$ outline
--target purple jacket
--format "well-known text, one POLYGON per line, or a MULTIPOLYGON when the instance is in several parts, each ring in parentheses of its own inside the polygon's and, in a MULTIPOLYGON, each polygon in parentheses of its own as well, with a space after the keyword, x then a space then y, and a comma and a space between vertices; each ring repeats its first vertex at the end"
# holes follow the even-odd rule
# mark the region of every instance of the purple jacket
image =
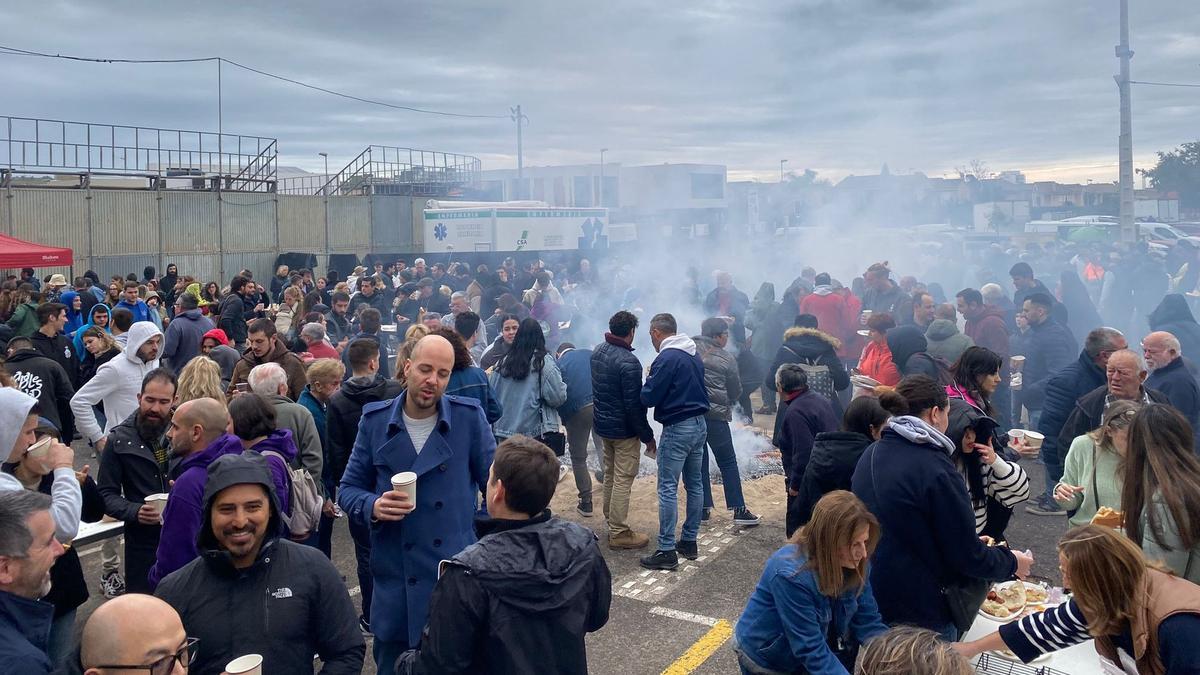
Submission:
MULTIPOLYGON (((243 454, 243 447, 239 438, 231 434, 224 434, 200 452, 185 457, 174 470, 176 475, 163 516, 163 525, 155 562, 148 575, 148 580, 152 588, 169 574, 181 568, 199 556, 197 540, 203 521, 203 498, 208 466, 219 457, 228 454, 243 454)), ((298 453, 289 430, 277 430, 254 447, 253 451, 273 450, 286 457, 290 464, 298 453)), ((290 511, 290 485, 286 465, 276 458, 265 456, 270 466, 279 504, 286 511, 290 511)))

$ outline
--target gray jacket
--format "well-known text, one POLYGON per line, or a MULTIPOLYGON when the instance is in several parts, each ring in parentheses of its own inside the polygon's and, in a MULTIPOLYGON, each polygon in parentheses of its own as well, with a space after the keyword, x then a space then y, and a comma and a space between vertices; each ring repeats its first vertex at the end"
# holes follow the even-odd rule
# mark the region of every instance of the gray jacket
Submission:
POLYGON ((307 470, 320 487, 321 481, 323 462, 322 446, 312 414, 308 409, 284 396, 276 394, 268 398, 275 407, 276 417, 276 429, 290 429, 298 451, 298 458, 302 467, 307 470))
POLYGON ((712 338, 697 336, 693 339, 704 366, 704 383, 710 406, 705 418, 728 422, 732 420, 732 407, 740 397, 742 389, 735 357, 723 348, 718 346, 712 338))

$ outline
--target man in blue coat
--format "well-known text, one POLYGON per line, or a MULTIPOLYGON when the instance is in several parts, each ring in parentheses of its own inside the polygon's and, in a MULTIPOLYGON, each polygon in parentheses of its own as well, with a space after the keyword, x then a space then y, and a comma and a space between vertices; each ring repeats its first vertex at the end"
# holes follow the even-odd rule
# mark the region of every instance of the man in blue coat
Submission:
POLYGON ((442 336, 423 337, 404 366, 407 390, 395 399, 366 404, 337 499, 350 518, 370 527, 374 592, 369 620, 375 637, 374 656, 380 671, 390 672, 399 654, 418 645, 428 614, 431 593, 437 580, 439 562, 450 558, 477 540, 473 528, 477 497, 485 487, 496 444, 482 408, 475 399, 443 395, 454 365, 453 346, 442 336), (417 473, 414 502, 407 493, 393 490, 390 478, 400 471, 417 473))
POLYGON ((1059 370, 1047 380, 1044 387, 1042 416, 1034 428, 1045 437, 1040 450, 1040 456, 1046 468, 1045 489, 1025 510, 1032 515, 1062 516, 1066 513, 1053 498, 1054 487, 1062 477, 1067 448, 1059 448, 1058 437, 1078 399, 1106 383, 1106 369, 1109 358, 1113 353, 1128 348, 1124 334, 1113 328, 1097 328, 1089 333, 1085 340, 1084 348, 1076 360, 1059 370))

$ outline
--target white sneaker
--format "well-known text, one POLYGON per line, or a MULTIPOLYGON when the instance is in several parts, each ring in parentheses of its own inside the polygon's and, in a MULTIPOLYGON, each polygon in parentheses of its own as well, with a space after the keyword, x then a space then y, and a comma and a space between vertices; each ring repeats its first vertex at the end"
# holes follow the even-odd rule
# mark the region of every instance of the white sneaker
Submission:
POLYGON ((558 481, 561 482, 563 481, 571 470, 569 467, 564 464, 560 463, 558 481))

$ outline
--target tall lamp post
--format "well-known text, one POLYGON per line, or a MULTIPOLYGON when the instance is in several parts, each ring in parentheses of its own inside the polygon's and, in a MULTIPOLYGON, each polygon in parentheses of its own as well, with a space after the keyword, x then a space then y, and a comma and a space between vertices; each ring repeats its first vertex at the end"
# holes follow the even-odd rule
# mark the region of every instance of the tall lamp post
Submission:
POLYGON ((604 156, 608 149, 603 147, 600 151, 600 180, 598 193, 597 206, 599 207, 603 207, 603 198, 605 174, 605 163, 604 156))
POLYGON ((780 159, 780 183, 784 183, 784 165, 789 161, 786 159, 780 159))
POLYGON ((324 161, 324 179, 322 188, 325 216, 324 220, 325 232, 326 276, 328 273, 331 265, 330 254, 331 247, 329 237, 329 202, 328 202, 330 178, 328 168, 328 153, 319 151, 318 155, 322 157, 324 161))

